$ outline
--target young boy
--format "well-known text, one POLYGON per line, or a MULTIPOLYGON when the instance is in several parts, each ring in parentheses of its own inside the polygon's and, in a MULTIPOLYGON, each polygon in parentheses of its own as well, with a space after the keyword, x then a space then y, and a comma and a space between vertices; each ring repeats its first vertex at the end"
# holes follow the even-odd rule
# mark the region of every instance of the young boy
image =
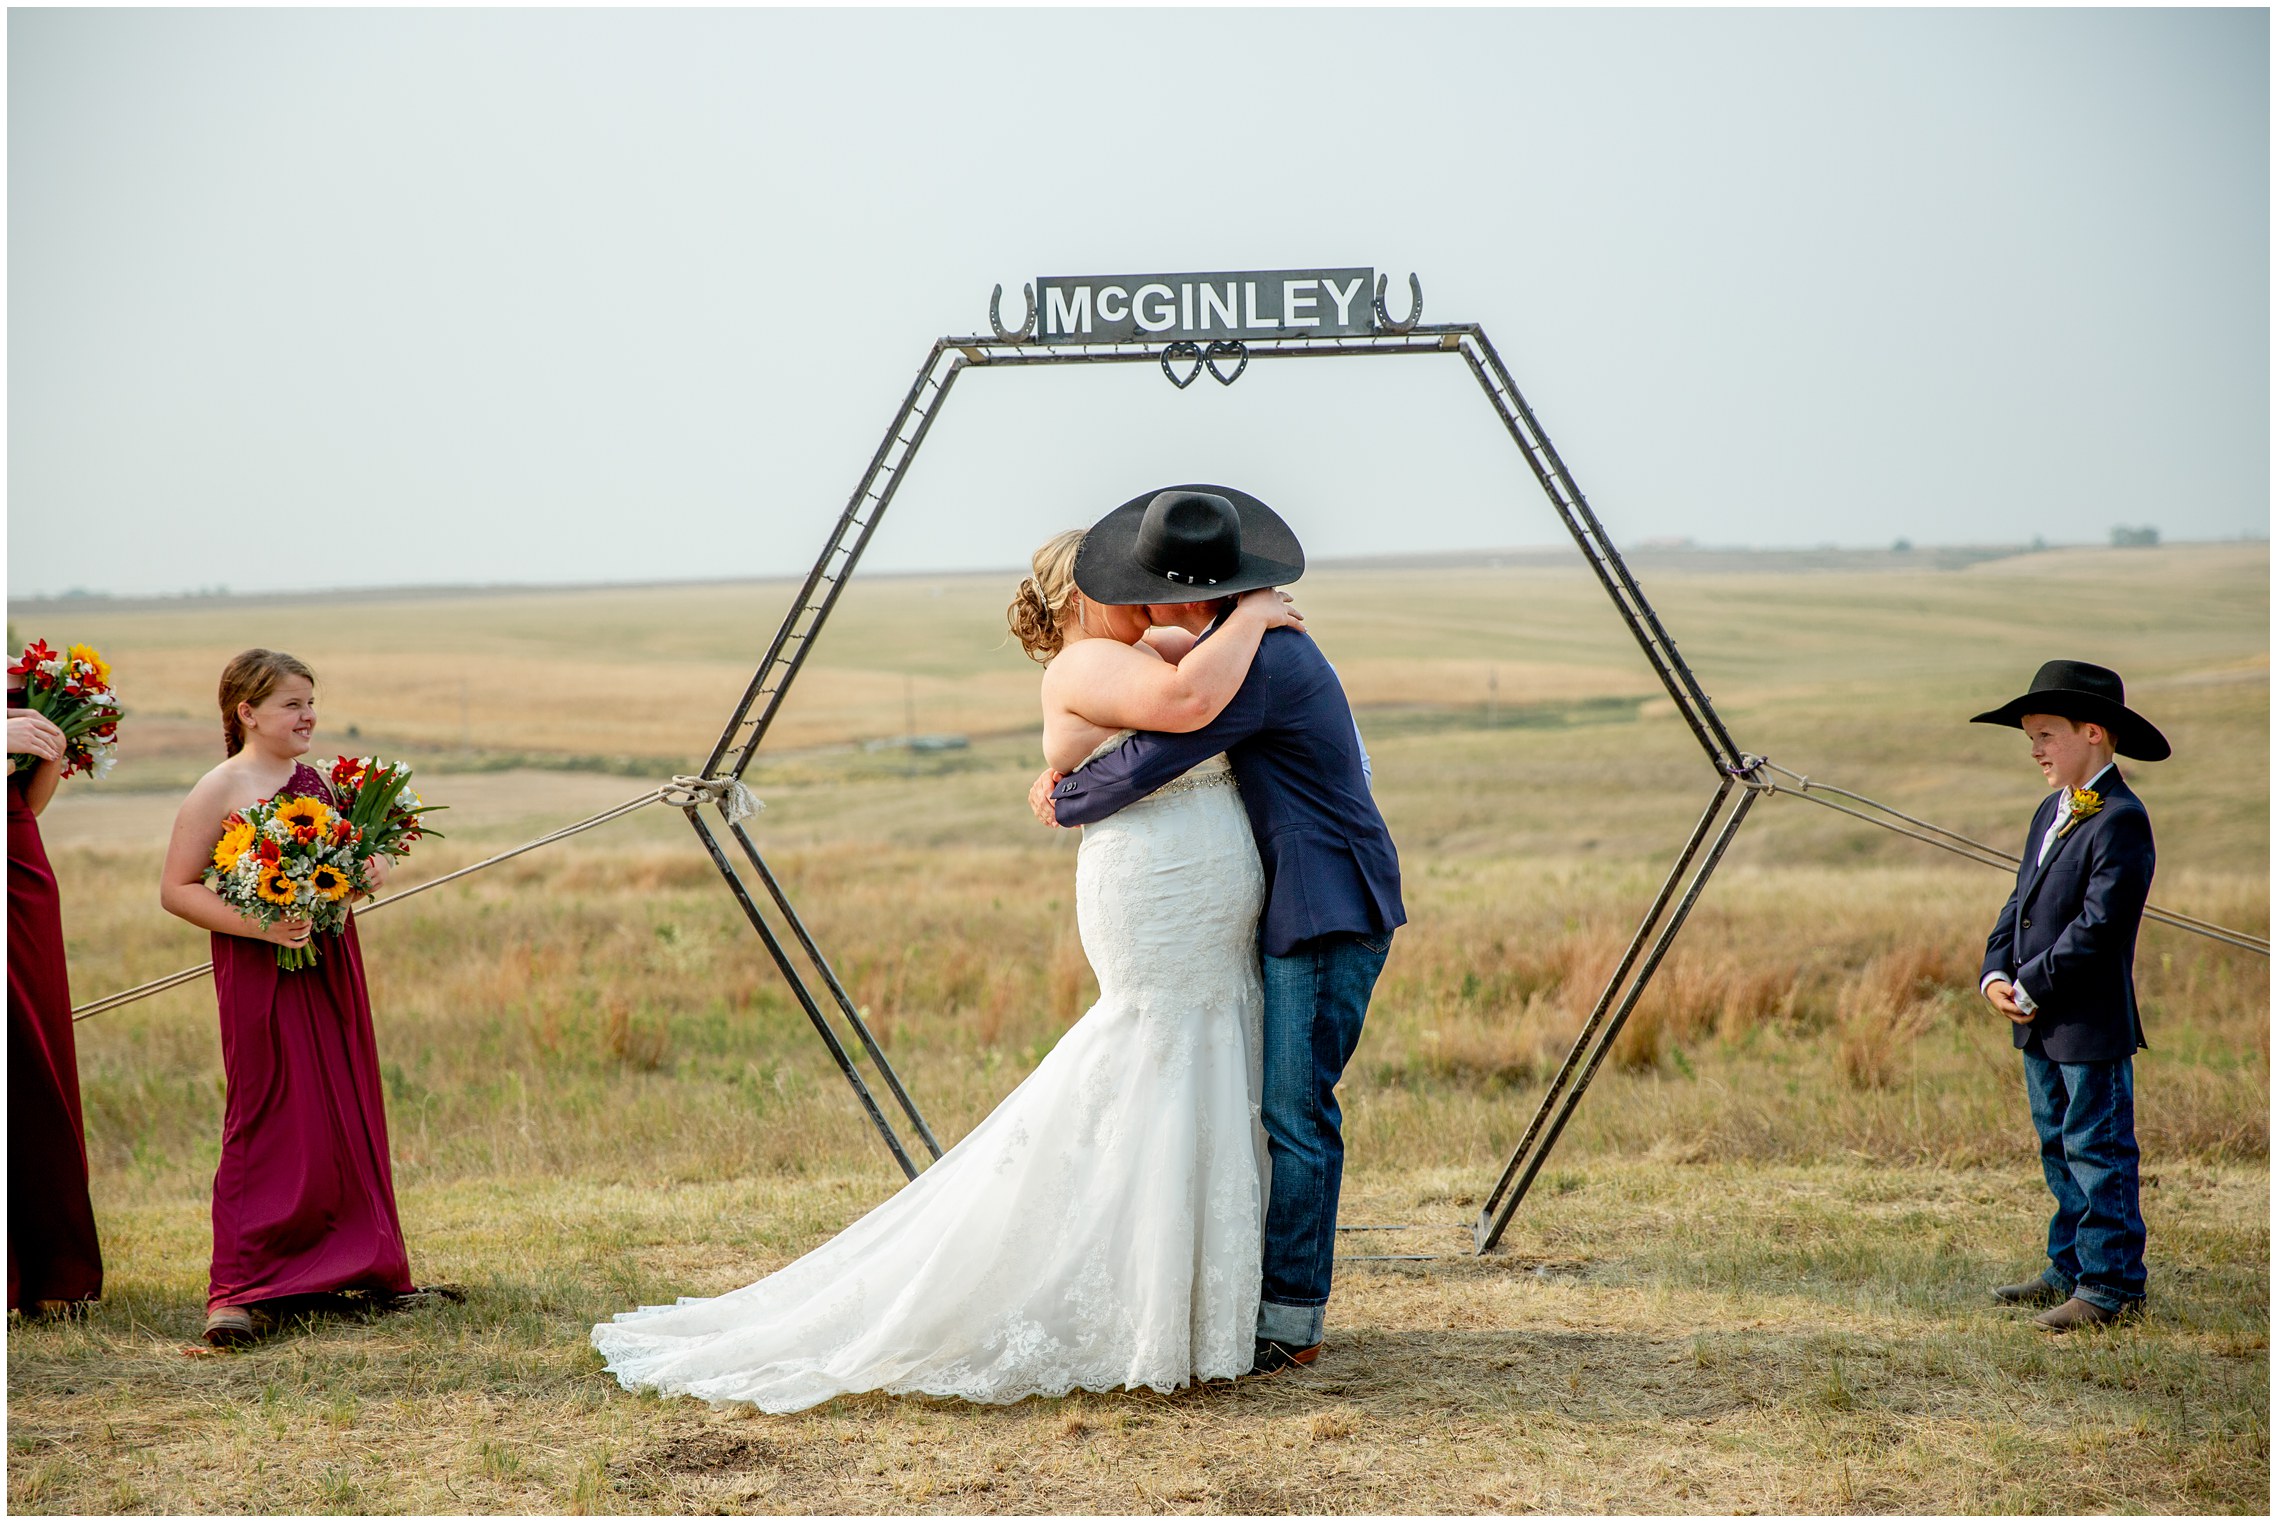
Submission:
POLYGON ((2125 706, 2122 679, 2108 668, 2053 660, 2040 668, 2028 693, 1971 721, 2022 728, 2052 792, 2038 807, 2026 836, 2019 878, 1988 939, 1980 986, 1984 997, 2013 1024, 2048 1186, 2057 1200, 2048 1235, 2048 1267, 2037 1277, 1993 1292, 2004 1304, 2046 1307, 2034 1320, 2052 1333, 2097 1326, 2141 1313, 2146 1291, 2144 1226, 2139 1207, 2139 1154, 2134 1134, 2132 1053, 2145 1046, 2133 982, 2134 947, 2156 860, 2148 813, 2115 768, 2115 754, 2148 761, 2166 760, 2172 749, 2157 729, 2125 706))

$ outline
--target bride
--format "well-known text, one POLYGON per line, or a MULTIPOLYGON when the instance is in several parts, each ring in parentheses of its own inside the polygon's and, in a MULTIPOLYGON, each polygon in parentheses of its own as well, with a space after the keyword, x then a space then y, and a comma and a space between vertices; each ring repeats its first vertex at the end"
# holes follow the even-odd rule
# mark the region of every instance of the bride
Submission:
MULTIPOLYGON (((725 1295, 630 1311, 592 1329, 592 1342, 624 1387, 793 1411, 851 1392, 919 1393, 993 1403, 1121 1387, 1163 1390, 1249 1372, 1254 1356, 1266 1157, 1258 1120, 1261 1006, 1256 938, 1263 886, 1257 850, 1226 759, 1221 754, 1084 833, 1077 861, 1077 905, 1082 944, 1100 983, 1100 999, 990 1116, 914 1181, 827 1243, 771 1276, 725 1295)), ((1046 760, 1064 770, 1114 748, 1133 728, 1185 733, 1207 725, 1237 693, 1267 629, 1303 624, 1287 596, 1267 587, 1245 593, 1209 640, 1149 627, 1147 608, 1091 602, 1073 584, 1082 530, 1045 543, 1008 612, 1013 633, 1041 663, 1046 760)))

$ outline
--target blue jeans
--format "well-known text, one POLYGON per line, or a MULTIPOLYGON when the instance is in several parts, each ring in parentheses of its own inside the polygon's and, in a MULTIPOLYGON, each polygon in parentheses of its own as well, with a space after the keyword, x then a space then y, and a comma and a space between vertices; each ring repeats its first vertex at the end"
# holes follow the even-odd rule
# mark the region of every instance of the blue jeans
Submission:
POLYGON ((1271 1160, 1271 1186, 1265 1221, 1262 1290, 1256 1335, 1296 1348, 1319 1344, 1330 1292, 1343 1150, 1335 1088, 1358 1043, 1371 994, 1389 952, 1390 932, 1374 938, 1332 934, 1301 945, 1287 956, 1261 956, 1264 996, 1263 1117, 1271 1160))
POLYGON ((2046 1285, 2109 1311, 2119 1311, 2145 1299, 2145 1228, 2139 1205, 2139 1152, 2134 1133, 2132 1059, 2063 1065, 2026 1051, 2024 1058, 2026 1083, 2046 1181, 2057 1202, 2049 1227, 2046 1285))

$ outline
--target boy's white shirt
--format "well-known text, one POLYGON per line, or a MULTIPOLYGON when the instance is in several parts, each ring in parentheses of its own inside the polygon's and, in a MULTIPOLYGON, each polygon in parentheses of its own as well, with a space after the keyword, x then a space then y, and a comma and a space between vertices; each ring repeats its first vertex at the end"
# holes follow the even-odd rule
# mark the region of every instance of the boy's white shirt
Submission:
MULTIPOLYGON (((2041 839, 2035 865, 2044 863, 2052 851, 2063 827, 2071 815, 2072 789, 2065 788, 2057 810, 2041 839)), ((2035 1013, 2038 1007, 2023 985, 2004 971, 1995 971, 1985 975, 1980 982, 1980 995, 1995 981, 2010 982, 2017 1007, 2027 1015, 2035 1013)), ((2100 769, 2082 786, 2090 788, 2115 766, 2115 758, 2100 769)))

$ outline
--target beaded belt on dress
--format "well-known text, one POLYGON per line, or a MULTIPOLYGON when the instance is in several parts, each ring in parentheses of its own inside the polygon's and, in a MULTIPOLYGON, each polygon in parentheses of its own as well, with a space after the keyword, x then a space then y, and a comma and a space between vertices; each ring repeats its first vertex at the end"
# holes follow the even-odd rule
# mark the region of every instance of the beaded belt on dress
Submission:
POLYGON ((1214 786, 1231 786, 1235 784, 1235 777, 1230 767, 1202 768, 1198 767, 1179 776, 1157 790, 1149 797, 1162 798, 1214 786))

